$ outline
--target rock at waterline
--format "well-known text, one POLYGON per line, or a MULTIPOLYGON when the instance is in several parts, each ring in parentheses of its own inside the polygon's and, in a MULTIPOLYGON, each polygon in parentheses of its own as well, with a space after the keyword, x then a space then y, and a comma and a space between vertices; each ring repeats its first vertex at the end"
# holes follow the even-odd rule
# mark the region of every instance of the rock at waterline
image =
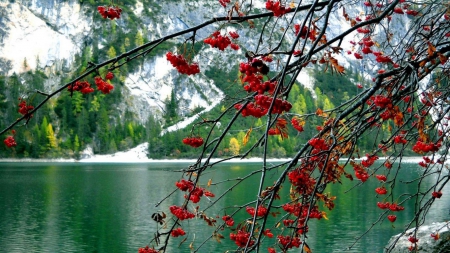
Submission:
MULTIPOLYGON (((429 225, 423 225, 419 227, 416 234, 418 251, 416 252, 427 253, 450 253, 450 222, 441 222, 439 223, 433 223, 429 225), (432 235, 432 233, 435 237, 439 233, 439 238, 437 241, 432 235)), ((403 235, 399 234, 392 237, 389 241, 385 249, 384 253, 406 253, 412 252, 408 249, 412 244, 408 239, 409 237, 414 236, 415 227, 406 231, 403 235), (396 243, 394 248, 391 246, 396 243)))

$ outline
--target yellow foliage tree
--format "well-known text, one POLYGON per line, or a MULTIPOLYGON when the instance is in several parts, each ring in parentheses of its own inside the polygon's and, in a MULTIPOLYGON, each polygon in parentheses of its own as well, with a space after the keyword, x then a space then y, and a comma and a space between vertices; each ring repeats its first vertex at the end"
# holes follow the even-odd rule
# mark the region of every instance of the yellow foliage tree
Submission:
POLYGON ((234 137, 230 139, 229 148, 230 151, 232 155, 238 155, 240 150, 240 146, 239 141, 235 138, 234 137))
POLYGON ((46 136, 49 142, 49 146, 52 148, 56 148, 57 146, 57 142, 53 129, 52 124, 48 124, 47 131, 46 131, 47 136, 46 136))

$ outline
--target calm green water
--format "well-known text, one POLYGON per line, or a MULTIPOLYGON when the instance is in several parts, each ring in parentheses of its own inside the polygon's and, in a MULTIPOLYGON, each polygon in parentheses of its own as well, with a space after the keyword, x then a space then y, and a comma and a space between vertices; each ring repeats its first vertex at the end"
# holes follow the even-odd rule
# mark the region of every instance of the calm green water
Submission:
MULTIPOLYGON (((174 189, 174 182, 179 179, 179 174, 172 171, 183 168, 186 164, 166 163, 144 164, 21 163, 0 163, 0 252, 10 253, 35 252, 137 252, 137 249, 149 243, 156 228, 156 223, 151 220, 151 214, 160 210, 167 210, 171 203, 181 203, 183 198, 182 194, 176 194, 156 209, 155 204, 174 189)), ((308 243, 314 252, 380 252, 392 235, 398 233, 411 215, 412 206, 406 206, 406 210, 399 213, 394 228, 388 221, 377 225, 350 250, 345 249, 353 243, 355 238, 369 228, 372 222, 378 219, 381 210, 376 207, 377 199, 373 190, 380 184, 374 179, 367 181, 365 187, 359 187, 345 194, 355 183, 344 179, 343 185, 333 185, 328 191, 337 196, 335 209, 327 214, 330 219, 311 222, 308 243)), ((236 188, 213 208, 207 212, 211 216, 223 208, 237 203, 241 205, 255 198, 259 177, 253 176, 245 188, 236 188)), ((212 234, 204 222, 184 221, 183 226, 192 231, 188 236, 188 240, 178 249, 181 239, 173 239, 168 252, 189 252, 188 245, 193 241, 195 246, 201 245, 202 239, 212 234)), ((205 180, 210 178, 215 182, 230 178, 241 177, 258 168, 258 164, 227 164, 220 166, 205 176, 205 180)), ((441 221, 449 219, 450 201, 450 190, 448 186, 430 212, 429 220, 441 221)), ((228 240, 228 232, 224 231, 225 240, 220 243, 214 242, 206 244, 200 252, 221 252, 235 248, 234 243, 228 240)), ((412 164, 403 168, 402 178, 411 179, 417 175, 418 165, 412 164)), ((229 187, 229 183, 211 187, 211 191, 218 195, 229 187)), ((398 187, 398 194, 405 192, 414 185, 398 187)), ((283 194, 288 194, 288 189, 283 189, 283 194)))

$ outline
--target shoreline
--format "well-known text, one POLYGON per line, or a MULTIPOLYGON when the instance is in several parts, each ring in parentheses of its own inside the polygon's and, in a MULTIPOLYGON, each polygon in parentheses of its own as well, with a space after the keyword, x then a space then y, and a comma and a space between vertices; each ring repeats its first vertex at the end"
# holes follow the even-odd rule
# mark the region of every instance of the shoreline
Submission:
MULTIPOLYGON (((99 155, 97 156, 78 160, 74 159, 65 159, 61 158, 53 159, 44 159, 26 158, 20 159, 0 158, 0 163, 107 163, 126 163, 130 164, 147 163, 149 164, 154 163, 195 163, 198 159, 152 159, 139 157, 139 158, 126 157, 120 156, 116 157, 113 155, 99 155)), ((214 158, 210 159, 210 163, 215 163, 221 161, 220 163, 259 163, 263 162, 263 159, 259 157, 254 157, 252 158, 246 158, 242 159, 236 158, 227 160, 223 160, 223 158, 214 158)), ((422 156, 413 156, 409 157, 402 157, 402 163, 418 163, 423 160, 422 156)), ((267 158, 266 161, 270 163, 277 162, 288 162, 293 158, 267 158)), ((387 157, 381 157, 376 161, 385 161, 387 157)), ((348 158, 341 158, 342 161, 346 161, 348 158)), ((202 159, 203 163, 206 159, 202 159)), ((358 158, 357 161, 363 158, 358 158)))
MULTIPOLYGON (((90 158, 77 160, 75 159, 33 159, 29 158, 19 159, 0 158, 0 163, 57 163, 127 163, 131 164, 136 163, 190 163, 195 163, 198 159, 139 159, 131 160, 129 159, 125 160, 121 159, 101 158, 90 158)), ((247 158, 243 159, 231 159, 220 162, 222 163, 254 163, 261 162, 264 160, 261 158, 247 158)), ((268 162, 286 162, 292 160, 288 158, 269 158, 265 160, 268 162)), ((214 158, 210 159, 210 163, 215 163, 224 159, 218 158, 214 158)), ((206 160, 207 159, 202 159, 202 162, 206 160)))
MULTIPOLYGON (((51 159, 44 159, 24 158, 20 159, 0 158, 0 163, 57 163, 118 163, 127 164, 162 163, 195 163, 198 159, 150 159, 147 157, 148 153, 148 143, 143 143, 127 151, 123 151, 112 154, 100 155, 94 154, 92 148, 88 147, 80 153, 81 159, 65 159, 61 158, 51 159)), ((227 158, 212 158, 209 163, 216 163, 222 161, 219 163, 262 163, 263 159, 260 157, 254 157, 250 158, 246 158, 242 159, 236 158, 225 160, 227 158)), ((413 156, 409 157, 402 157, 402 163, 418 163, 423 160, 423 156, 413 156)), ((267 158, 266 161, 270 163, 280 163, 289 161, 293 158, 267 158)), ((379 157, 378 161, 383 161, 387 159, 387 157, 379 157)), ((355 160, 362 160, 366 157, 356 158, 355 160)), ((348 158, 341 158, 341 161, 346 161, 348 158)), ((201 160, 204 162, 205 158, 201 160)), ((399 158, 395 161, 398 162, 399 158)))

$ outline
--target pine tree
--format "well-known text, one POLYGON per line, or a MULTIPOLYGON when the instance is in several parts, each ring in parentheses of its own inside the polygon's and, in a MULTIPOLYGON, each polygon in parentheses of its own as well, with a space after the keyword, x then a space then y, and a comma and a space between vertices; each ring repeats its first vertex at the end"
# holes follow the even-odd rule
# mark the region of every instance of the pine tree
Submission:
POLYGON ((107 52, 107 56, 110 58, 112 58, 116 57, 117 53, 116 55, 116 51, 114 47, 115 46, 111 46, 107 52))

